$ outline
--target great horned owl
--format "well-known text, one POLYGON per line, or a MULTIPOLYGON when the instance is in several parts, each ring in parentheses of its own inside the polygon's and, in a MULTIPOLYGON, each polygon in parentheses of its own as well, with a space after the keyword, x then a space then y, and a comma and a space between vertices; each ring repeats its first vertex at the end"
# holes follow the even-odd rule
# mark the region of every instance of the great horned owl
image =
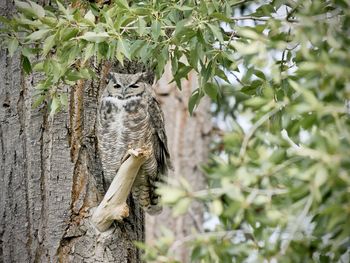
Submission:
POLYGON ((145 73, 129 74, 109 73, 107 80, 107 85, 102 96, 100 106, 98 113, 98 130, 97 130, 99 149, 102 161, 105 179, 109 185, 115 176, 128 149, 145 147, 151 150, 151 155, 143 164, 138 173, 132 188, 132 192, 133 196, 144 209, 150 214, 156 214, 160 212, 162 208, 159 204, 159 197, 155 192, 157 182, 161 181, 167 173, 170 164, 170 160, 165 130, 163 113, 150 85, 144 81, 145 73))

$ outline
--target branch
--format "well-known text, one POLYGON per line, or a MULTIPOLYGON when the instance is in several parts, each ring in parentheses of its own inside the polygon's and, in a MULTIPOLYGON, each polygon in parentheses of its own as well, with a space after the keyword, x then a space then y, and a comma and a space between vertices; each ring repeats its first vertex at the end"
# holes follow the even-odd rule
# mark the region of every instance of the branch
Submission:
POLYGON ((146 159, 149 154, 148 150, 139 149, 134 150, 129 150, 125 158, 125 160, 120 167, 110 186, 101 203, 96 209, 93 214, 91 218, 92 222, 99 231, 104 232, 110 227, 114 220, 121 220, 124 218, 129 216, 129 208, 126 202, 128 196, 131 190, 131 188, 138 173, 139 169, 146 159))
POLYGON ((177 248, 187 244, 189 242, 195 241, 198 240, 207 240, 211 238, 219 238, 223 239, 225 238, 230 239, 236 235, 243 234, 245 238, 251 240, 255 243, 254 237, 250 231, 242 230, 238 230, 222 231, 212 232, 196 233, 189 235, 177 240, 173 243, 169 249, 170 252, 174 252, 177 248))
MULTIPOLYGON (((231 17, 232 20, 235 21, 249 20, 260 21, 268 21, 272 19, 277 20, 281 20, 286 18, 284 17, 264 17, 246 16, 243 16, 239 17, 231 17)), ((289 19, 286 21, 293 23, 299 22, 298 20, 294 19, 289 19)))

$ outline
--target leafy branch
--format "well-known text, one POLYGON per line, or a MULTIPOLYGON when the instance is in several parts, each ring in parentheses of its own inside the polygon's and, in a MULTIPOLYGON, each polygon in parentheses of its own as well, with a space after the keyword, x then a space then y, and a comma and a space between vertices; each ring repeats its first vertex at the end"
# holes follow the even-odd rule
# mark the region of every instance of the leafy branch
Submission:
MULTIPOLYGON (((205 94, 217 102, 221 95, 216 79, 221 78, 228 82, 228 78, 224 72, 229 71, 232 64, 236 63, 234 56, 238 45, 232 45, 232 35, 227 35, 222 26, 223 22, 232 29, 237 28, 236 21, 243 20, 258 20, 266 23, 270 18, 258 16, 251 16, 231 17, 232 11, 241 3, 214 1, 209 3, 203 2, 189 1, 181 5, 173 1, 141 2, 134 2, 130 4, 126 1, 119 0, 107 5, 86 4, 65 6, 57 0, 51 7, 43 7, 31 1, 15 1, 19 13, 12 18, 0 18, 4 26, 2 30, 3 47, 8 49, 10 56, 14 55, 17 50, 21 53, 24 71, 29 74, 32 70, 42 72, 46 77, 37 86, 40 101, 47 97, 55 98, 60 96, 53 92, 59 85, 73 85, 76 81, 93 77, 94 73, 89 67, 89 58, 96 57, 98 61, 105 60, 118 61, 122 64, 127 60, 140 61, 151 66, 158 78, 162 75, 166 62, 171 61, 174 80, 181 89, 181 79, 186 77, 191 70, 198 71, 201 85, 194 93, 188 105, 191 113, 205 94), (32 60, 39 55, 38 63, 32 60), (219 50, 215 51, 218 44, 222 46, 219 50)), ((241 28, 242 38, 233 42, 245 42, 253 36, 248 29, 241 28)), ((59 104, 53 108, 59 109, 60 100, 56 100, 59 104)))

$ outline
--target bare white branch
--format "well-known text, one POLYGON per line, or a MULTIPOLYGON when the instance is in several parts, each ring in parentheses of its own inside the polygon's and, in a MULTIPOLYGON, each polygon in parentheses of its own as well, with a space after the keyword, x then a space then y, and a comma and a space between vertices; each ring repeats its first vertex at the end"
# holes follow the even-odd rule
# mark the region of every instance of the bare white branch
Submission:
POLYGON ((141 166, 145 161, 149 153, 147 150, 139 149, 134 150, 129 150, 125 159, 125 160, 120 167, 110 186, 101 203, 96 209, 93 214, 91 219, 93 223, 98 230, 102 232, 106 231, 110 227, 114 220, 121 220, 124 218, 129 216, 129 208, 126 202, 128 196, 130 192, 135 179, 141 166))

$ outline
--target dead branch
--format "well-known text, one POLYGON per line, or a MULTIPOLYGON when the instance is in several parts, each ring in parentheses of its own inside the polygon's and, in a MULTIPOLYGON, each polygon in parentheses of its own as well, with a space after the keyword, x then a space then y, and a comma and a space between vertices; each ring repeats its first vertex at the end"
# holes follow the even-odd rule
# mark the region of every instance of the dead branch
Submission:
POLYGON ((93 213, 92 218, 91 217, 92 222, 99 231, 104 232, 110 227, 114 220, 121 220, 124 218, 129 216, 129 208, 126 202, 128 196, 130 192, 135 179, 141 166, 145 161, 148 155, 148 151, 143 149, 128 150, 125 160, 120 167, 109 188, 102 201, 93 213))

